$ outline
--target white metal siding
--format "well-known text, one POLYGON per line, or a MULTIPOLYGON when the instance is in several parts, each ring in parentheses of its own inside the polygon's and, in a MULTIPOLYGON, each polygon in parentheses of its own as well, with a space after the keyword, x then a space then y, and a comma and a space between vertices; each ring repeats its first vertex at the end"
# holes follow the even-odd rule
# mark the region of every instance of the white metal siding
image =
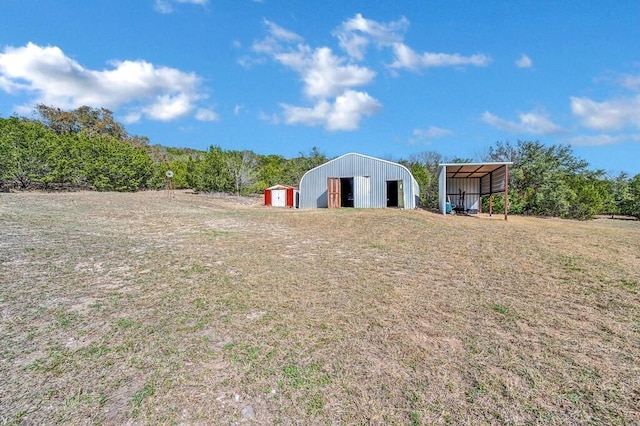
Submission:
POLYGON ((371 207, 371 193, 370 176, 354 176, 354 208, 367 208, 371 207))
POLYGON ((390 180, 401 180, 405 181, 404 190, 404 208, 414 208, 416 204, 416 199, 419 194, 419 186, 407 168, 399 164, 384 160, 353 153, 339 157, 309 171, 302 178, 300 184, 300 208, 326 208, 328 204, 327 195, 327 178, 354 178, 354 202, 356 207, 367 205, 367 191, 365 177, 368 181, 369 197, 368 207, 379 208, 386 207, 387 200, 386 187, 386 182, 390 180))
POLYGON ((439 209, 442 214, 446 214, 447 191, 446 180, 446 166, 441 166, 439 174, 439 209))
POLYGON ((452 208, 459 204, 460 193, 464 191, 464 206, 467 210, 471 209, 480 210, 480 178, 446 178, 446 191, 451 200, 452 208))
POLYGON ((504 192, 506 171, 506 166, 505 166, 493 172, 492 174, 484 176, 481 181, 481 191, 484 196, 491 193, 500 193, 504 192))

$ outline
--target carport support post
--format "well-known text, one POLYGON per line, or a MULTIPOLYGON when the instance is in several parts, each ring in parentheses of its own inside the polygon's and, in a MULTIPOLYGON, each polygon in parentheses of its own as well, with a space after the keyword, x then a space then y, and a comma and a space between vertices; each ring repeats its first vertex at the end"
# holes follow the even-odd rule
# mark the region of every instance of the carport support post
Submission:
POLYGON ((508 195, 508 185, 509 181, 508 170, 508 165, 505 165, 505 174, 504 203, 504 213, 505 221, 508 220, 508 206, 509 202, 508 195))

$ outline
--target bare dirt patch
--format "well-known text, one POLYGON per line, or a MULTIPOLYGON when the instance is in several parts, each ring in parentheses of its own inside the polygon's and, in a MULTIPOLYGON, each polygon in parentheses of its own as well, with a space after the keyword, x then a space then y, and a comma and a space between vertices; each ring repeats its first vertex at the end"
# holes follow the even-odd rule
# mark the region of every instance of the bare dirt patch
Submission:
POLYGON ((162 192, 126 194, 84 192, 59 194, 0 194, 0 421, 9 423, 218 424, 640 424, 640 222, 600 220, 588 222, 512 217, 508 221, 442 216, 425 211, 379 210, 297 210, 264 208, 258 200, 177 192, 173 198, 162 192))

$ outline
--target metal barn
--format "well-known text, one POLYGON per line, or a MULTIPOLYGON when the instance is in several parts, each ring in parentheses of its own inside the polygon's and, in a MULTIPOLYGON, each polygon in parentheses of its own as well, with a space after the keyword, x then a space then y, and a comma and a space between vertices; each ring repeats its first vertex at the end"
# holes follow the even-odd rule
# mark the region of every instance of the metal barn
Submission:
POLYGON ((297 187, 282 185, 275 185, 264 190, 264 203, 266 206, 281 207, 291 207, 289 208, 297 207, 298 189, 297 187))
POLYGON ((379 208, 392 207, 412 209, 418 205, 419 195, 419 188, 418 183, 407 168, 399 164, 389 161, 355 153, 348 153, 319 166, 305 173, 301 179, 299 188, 300 192, 299 208, 333 208, 342 207, 365 208, 379 208))
POLYGON ((439 185, 439 210, 444 214, 448 214, 447 203, 449 203, 454 211, 465 213, 477 213, 482 211, 482 196, 490 196, 490 205, 488 213, 492 214, 492 194, 504 193, 506 201, 504 208, 505 219, 507 218, 508 204, 508 169, 512 162, 491 162, 489 163, 446 163, 438 165, 439 185))

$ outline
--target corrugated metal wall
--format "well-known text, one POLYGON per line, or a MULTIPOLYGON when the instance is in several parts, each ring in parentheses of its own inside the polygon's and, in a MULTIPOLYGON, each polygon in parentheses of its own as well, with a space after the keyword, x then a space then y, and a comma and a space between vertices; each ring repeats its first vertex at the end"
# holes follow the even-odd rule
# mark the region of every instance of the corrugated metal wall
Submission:
POLYGON ((483 195, 487 195, 491 193, 500 193, 504 192, 505 186, 505 176, 506 166, 505 166, 493 172, 492 175, 488 175, 484 176, 481 180, 481 192, 483 195))
POLYGON ((330 161, 305 173, 300 182, 300 208, 324 208, 328 207, 327 192, 327 181, 328 177, 341 178, 354 178, 354 207, 363 207, 381 208, 387 206, 386 182, 392 180, 404 180, 404 208, 416 208, 420 188, 408 169, 399 164, 384 160, 359 154, 349 153, 330 161))
POLYGON ((446 166, 439 166, 439 173, 438 180, 439 186, 439 209, 442 214, 446 214, 446 204, 447 200, 446 187, 446 166))
POLYGON ((453 207, 458 206, 459 204, 460 193, 464 191, 464 205, 465 209, 480 210, 480 178, 446 178, 446 188, 447 194, 450 198, 453 207))

